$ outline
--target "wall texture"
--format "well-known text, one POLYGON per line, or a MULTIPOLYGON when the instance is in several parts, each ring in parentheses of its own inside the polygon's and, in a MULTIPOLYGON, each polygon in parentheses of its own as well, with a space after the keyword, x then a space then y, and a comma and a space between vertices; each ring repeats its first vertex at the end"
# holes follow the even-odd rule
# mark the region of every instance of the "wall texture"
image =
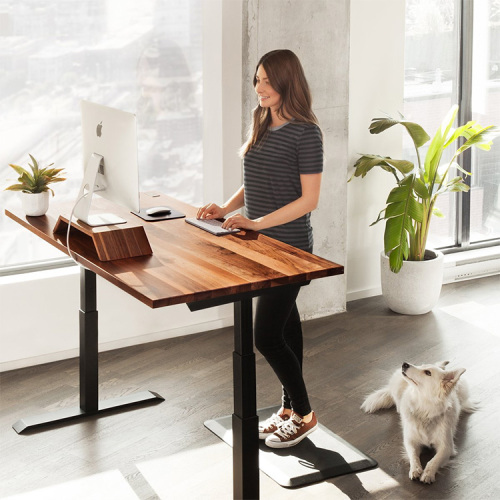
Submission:
MULTIPOLYGON (((247 131, 251 118, 251 111, 257 103, 252 85, 252 80, 257 62, 264 53, 274 49, 285 48, 294 51, 302 62, 313 96, 313 108, 318 117, 324 136, 325 162, 320 203, 312 218, 315 238, 314 253, 344 265, 346 259, 347 151, 349 46, 349 0, 290 0, 286 2, 269 0, 250 0, 243 5, 243 130, 247 131)), ((304 318, 320 317, 345 310, 345 275, 317 280, 302 291, 299 297, 299 309, 304 318)))
MULTIPOLYGON (((403 111, 405 2, 398 0, 350 0, 349 111, 349 153, 348 162, 351 167, 362 153, 379 154, 401 159, 402 145, 402 127, 391 129, 379 135, 371 135, 368 130, 372 118, 403 111)), ((369 227, 385 205, 385 201, 394 184, 393 177, 380 169, 371 173, 364 179, 354 179, 348 186, 347 215, 348 224, 346 273, 347 279, 347 301, 381 293, 380 278, 380 254, 383 249, 384 223, 369 227)))

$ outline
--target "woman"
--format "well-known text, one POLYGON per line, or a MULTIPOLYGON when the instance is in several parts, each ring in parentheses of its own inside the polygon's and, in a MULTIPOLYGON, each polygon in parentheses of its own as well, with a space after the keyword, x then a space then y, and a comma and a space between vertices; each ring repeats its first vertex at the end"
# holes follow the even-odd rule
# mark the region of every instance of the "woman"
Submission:
MULTIPOLYGON (((323 161, 322 135, 311 107, 311 97, 308 84, 298 57, 289 50, 275 50, 264 55, 257 65, 253 81, 258 100, 247 142, 241 147, 244 164, 244 184, 222 207, 211 203, 199 209, 197 218, 222 218, 245 205, 247 216, 237 213, 228 217, 222 225, 226 228, 237 228, 257 231, 311 253, 313 245, 310 212, 316 208, 319 198, 323 161)), ((294 446, 317 428, 316 416, 311 408, 302 373, 303 344, 301 324, 296 302, 301 284, 280 288, 278 293, 258 297, 254 325, 255 345, 270 364, 283 386, 282 405, 278 413, 259 425, 259 436, 269 447, 280 448, 294 446)))

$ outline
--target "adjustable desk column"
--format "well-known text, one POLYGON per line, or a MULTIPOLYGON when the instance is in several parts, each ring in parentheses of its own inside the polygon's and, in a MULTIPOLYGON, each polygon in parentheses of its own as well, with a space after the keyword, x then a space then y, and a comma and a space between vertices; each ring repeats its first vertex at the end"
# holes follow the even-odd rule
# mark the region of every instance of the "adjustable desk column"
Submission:
POLYGON ((96 274, 90 270, 80 267, 80 274, 79 345, 80 349, 79 362, 80 401, 79 407, 71 407, 38 415, 23 418, 14 423, 12 427, 18 433, 35 429, 43 426, 75 419, 140 404, 157 403, 164 401, 163 397, 152 391, 144 391, 121 397, 104 400, 99 403, 98 378, 98 312, 96 308, 96 274))
POLYGON ((255 356, 253 349, 253 331, 252 298, 246 298, 234 303, 234 341, 233 364, 234 410, 232 417, 233 443, 233 498, 259 499, 259 465, 258 420, 256 402, 256 379, 255 356))

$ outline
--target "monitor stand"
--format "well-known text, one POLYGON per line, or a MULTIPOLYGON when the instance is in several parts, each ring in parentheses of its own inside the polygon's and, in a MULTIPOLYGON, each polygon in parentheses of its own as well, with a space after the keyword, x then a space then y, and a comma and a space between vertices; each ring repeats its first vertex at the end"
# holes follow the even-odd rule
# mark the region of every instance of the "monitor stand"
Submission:
POLYGON ((105 185, 102 183, 98 183, 98 173, 103 173, 104 164, 103 161, 103 156, 93 152, 87 163, 82 183, 74 210, 74 214, 79 220, 84 222, 88 225, 93 227, 120 224, 126 223, 126 220, 111 213, 97 214, 90 215, 90 210, 92 201, 92 197, 94 193, 105 190, 105 185))

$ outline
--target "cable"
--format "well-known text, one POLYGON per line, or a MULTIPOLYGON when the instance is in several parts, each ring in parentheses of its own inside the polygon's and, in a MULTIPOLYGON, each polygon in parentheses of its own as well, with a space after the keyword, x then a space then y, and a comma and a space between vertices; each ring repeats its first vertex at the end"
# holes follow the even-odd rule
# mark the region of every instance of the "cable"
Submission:
POLYGON ((81 265, 73 256, 71 252, 69 241, 70 231, 72 221, 75 209, 82 199, 83 199, 90 193, 86 191, 83 195, 79 197, 73 206, 68 222, 68 225, 66 237, 66 243, 69 256, 77 265, 81 265))

